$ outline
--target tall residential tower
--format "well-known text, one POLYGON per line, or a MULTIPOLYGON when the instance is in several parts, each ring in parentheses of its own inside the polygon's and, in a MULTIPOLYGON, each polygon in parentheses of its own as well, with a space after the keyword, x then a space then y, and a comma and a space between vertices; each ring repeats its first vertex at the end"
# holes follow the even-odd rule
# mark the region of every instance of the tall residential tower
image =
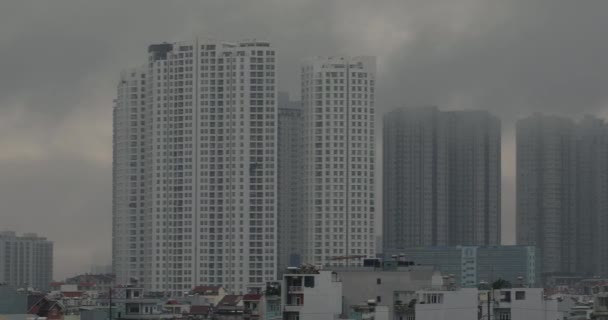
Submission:
POLYGON ((43 237, 39 237, 33 233, 26 233, 21 236, 17 236, 14 232, 6 231, 0 233, 0 283, 4 283, 16 288, 31 288, 44 291, 48 290, 53 276, 53 243, 43 237))
POLYGON ((375 217, 376 213, 375 198, 375 80, 376 66, 374 57, 318 57, 306 61, 302 67, 302 98, 304 114, 304 258, 304 263, 344 265, 359 262, 344 257, 358 256, 375 257, 375 217))
POLYGON ((486 111, 463 111, 443 112, 433 107, 415 108, 401 108, 385 115, 383 131, 383 196, 384 226, 383 231, 384 253, 393 252, 398 249, 422 246, 491 245, 500 245, 500 121, 486 111))
POLYGON ((225 42, 195 41, 149 45, 147 65, 125 72, 121 78, 114 110, 114 144, 113 263, 118 283, 126 283, 135 278, 148 290, 180 295, 197 284, 224 285, 229 292, 245 292, 249 286, 259 286, 276 278, 277 252, 277 165, 277 112, 275 70, 275 51, 269 43, 260 41, 225 42))
POLYGON ((303 244, 303 194, 304 163, 303 154, 304 141, 303 134, 303 118, 301 105, 300 101, 290 101, 287 93, 280 92, 278 99, 278 194, 278 253, 279 257, 278 270, 281 275, 288 266, 300 266, 303 244))
POLYGON ((517 243, 538 246, 542 255, 543 272, 545 276, 564 274, 574 274, 584 276, 608 276, 608 250, 604 244, 608 242, 608 235, 605 231, 608 226, 608 202, 606 198, 608 191, 608 125, 605 121, 592 117, 585 117, 580 123, 568 118, 538 114, 521 120, 517 124, 517 243))
POLYGON ((517 122, 516 137, 517 174, 516 189, 517 214, 516 218, 517 244, 537 246, 540 250, 543 266, 543 274, 550 274, 575 271, 575 239, 576 235, 575 214, 575 160, 574 139, 575 123, 570 119, 552 116, 535 115, 517 122))

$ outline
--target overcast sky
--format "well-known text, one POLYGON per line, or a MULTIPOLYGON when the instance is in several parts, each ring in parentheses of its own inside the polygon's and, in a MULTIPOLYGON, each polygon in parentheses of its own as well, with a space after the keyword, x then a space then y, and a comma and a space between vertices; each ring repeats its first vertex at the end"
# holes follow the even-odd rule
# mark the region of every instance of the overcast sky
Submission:
POLYGON ((436 105, 443 109, 487 109, 503 119, 503 242, 508 244, 514 241, 514 121, 535 112, 566 114, 579 117, 584 114, 607 115, 608 97, 608 1, 460 0, 380 1, 332 0, 304 1, 273 0, 213 1, 61 1, 3 0, 0 6, 0 229, 39 233, 55 242, 55 279, 89 270, 91 264, 109 264, 111 255, 111 108, 120 69, 145 63, 147 45, 156 42, 190 39, 194 37, 233 40, 256 38, 270 41, 277 47, 279 56, 279 87, 299 97, 299 62, 308 56, 344 54, 377 56, 379 64, 377 106, 381 112, 400 106, 436 105))

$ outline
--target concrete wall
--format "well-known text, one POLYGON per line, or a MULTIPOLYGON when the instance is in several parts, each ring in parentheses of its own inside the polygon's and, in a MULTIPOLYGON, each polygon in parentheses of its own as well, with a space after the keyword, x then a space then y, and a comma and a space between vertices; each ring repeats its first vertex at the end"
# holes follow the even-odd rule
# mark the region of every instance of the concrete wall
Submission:
MULTIPOLYGON (((418 292, 418 304, 415 305, 416 320, 443 320, 447 319, 454 320, 468 320, 477 319, 478 313, 478 293, 477 289, 471 288, 464 288, 456 291, 422 291, 418 292), (422 304, 424 294, 443 294, 442 303, 422 304)), ((536 319, 535 317, 528 320, 536 319)))
POLYGON ((331 272, 323 272, 316 276, 314 288, 303 288, 304 292, 304 304, 300 313, 300 320, 333 320, 335 315, 339 315, 342 311, 342 306, 343 284, 340 282, 332 282, 331 277, 331 272))
MULTIPOLYGON (((354 271, 342 271, 336 268, 339 277, 342 281, 344 310, 349 310, 351 306, 366 303, 368 300, 380 297, 380 301, 376 301, 378 306, 388 306, 390 315, 392 318, 395 292, 411 291, 413 293, 418 290, 427 289, 431 289, 433 275, 440 278, 440 275, 436 274, 432 267, 424 267, 417 270, 408 271, 407 269, 401 271, 363 270, 351 269, 354 271), (379 278, 380 284, 377 283, 379 278)), ((407 304, 410 301, 402 301, 407 304)))
POLYGON ((555 320, 560 319, 560 313, 558 310, 557 300, 545 300, 543 296, 543 288, 515 288, 508 290, 500 290, 503 291, 511 291, 511 320, 525 320, 529 319, 548 320, 555 320), (525 292, 525 299, 519 300, 516 299, 516 292, 521 292, 525 292))
POLYGON ((333 320, 339 316, 342 312, 342 297, 343 291, 342 283, 332 276, 332 271, 322 271, 318 274, 288 274, 284 275, 282 287, 283 288, 282 297, 282 304, 281 309, 284 311, 295 308, 294 312, 299 312, 299 320, 333 320), (303 284, 299 293, 293 295, 303 295, 303 304, 300 306, 287 306, 288 300, 287 298, 290 294, 286 279, 293 277, 314 277, 314 287, 308 287, 303 284))

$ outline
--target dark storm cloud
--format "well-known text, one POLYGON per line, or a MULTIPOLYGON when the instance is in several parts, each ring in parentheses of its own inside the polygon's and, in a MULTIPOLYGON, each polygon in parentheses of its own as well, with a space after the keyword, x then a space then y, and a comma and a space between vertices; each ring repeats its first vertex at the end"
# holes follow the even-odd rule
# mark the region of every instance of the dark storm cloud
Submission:
POLYGON ((608 82, 608 42, 603 34, 608 26, 608 2, 448 0, 442 1, 162 1, 15 1, 2 2, 0 14, 0 202, 3 206, 0 229, 14 229, 20 232, 37 232, 56 241, 57 277, 85 270, 92 261, 109 261, 111 233, 111 109, 117 77, 121 69, 144 63, 147 45, 155 42, 188 39, 195 36, 220 39, 260 38, 272 41, 279 51, 280 87, 299 95, 299 61, 311 55, 348 54, 371 54, 379 57, 378 106, 381 112, 400 105, 434 104, 447 109, 472 108, 489 109, 504 120, 503 190, 504 240, 512 243, 514 207, 514 161, 513 120, 536 111, 577 115, 584 113, 603 113, 608 99, 605 86, 608 82))

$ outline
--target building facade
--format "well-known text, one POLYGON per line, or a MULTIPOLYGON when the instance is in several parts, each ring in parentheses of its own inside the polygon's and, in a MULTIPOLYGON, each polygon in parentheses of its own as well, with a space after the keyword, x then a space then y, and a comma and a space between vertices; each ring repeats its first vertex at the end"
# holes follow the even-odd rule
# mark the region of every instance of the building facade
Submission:
POLYGON ((493 245, 500 244, 501 234, 500 214, 501 160, 500 152, 501 142, 500 121, 485 111, 465 111, 443 112, 434 107, 401 108, 384 115, 383 138, 383 239, 385 252, 403 248, 420 246, 493 245))
POLYGON ((575 252, 576 262, 575 266, 577 274, 585 276, 595 276, 608 277, 608 248, 603 244, 608 243, 608 200, 606 196, 608 192, 608 124, 603 120, 589 116, 582 119, 578 124, 575 133, 575 144, 576 178, 575 182, 576 216, 571 220, 576 227, 576 247, 575 252))
POLYGON ((299 269, 284 274, 282 282, 281 308, 284 320, 330 320, 337 319, 342 313, 342 284, 336 274, 329 271, 307 271, 299 269))
POLYGON ((260 286, 276 277, 277 253, 277 180, 277 110, 275 72, 275 51, 269 42, 255 41, 230 42, 192 41, 149 45, 147 65, 124 73, 120 81, 114 108, 114 140, 113 267, 119 283, 128 283, 134 277, 148 291, 160 291, 173 295, 180 295, 199 284, 222 285, 230 292, 246 292, 248 286, 260 286))
POLYGON ((278 270, 280 274, 289 266, 300 266, 303 243, 303 193, 304 189, 303 182, 304 175, 303 152, 304 145, 303 130, 303 115, 300 101, 291 101, 286 93, 279 93, 278 126, 278 230, 279 234, 278 249, 279 261, 278 270))
POLYGON ((392 248, 420 246, 446 245, 448 241, 448 198, 447 135, 443 133, 446 129, 438 109, 430 108, 400 109, 384 115, 383 139, 383 253, 392 248))
POLYGON ((530 286, 540 285, 540 277, 541 263, 536 248, 532 246, 460 246, 456 247, 424 247, 410 248, 385 253, 385 258, 394 257, 418 265, 433 265, 444 275, 454 274, 456 285, 463 287, 476 287, 481 281, 492 282, 500 278, 508 281, 515 285, 522 281, 525 285, 530 286))
POLYGON ((386 307, 389 319, 396 319, 395 306, 399 300, 406 304, 413 298, 415 291, 441 286, 443 278, 440 272, 433 266, 399 266, 394 261, 383 263, 379 266, 342 266, 332 267, 331 271, 335 273, 342 283, 342 296, 343 312, 348 313, 352 308, 373 300, 375 305, 386 307))
POLYGON ((475 287, 451 290, 427 290, 417 292, 418 298, 415 307, 415 318, 411 319, 422 320, 445 319, 461 320, 476 319, 520 320, 537 319, 562 319, 558 307, 557 300, 544 297, 542 288, 520 288, 489 290, 479 290, 475 287))
POLYGON ((517 185, 516 190, 517 214, 516 219, 517 243, 521 245, 533 245, 538 247, 542 255, 543 273, 548 274, 575 271, 575 239, 576 235, 575 210, 575 177, 574 122, 570 119, 558 117, 537 115, 518 121, 516 130, 517 148, 517 185))
POLYGON ((112 248, 113 256, 113 271, 116 275, 118 283, 129 283, 131 279, 144 278, 144 234, 147 214, 145 201, 146 187, 146 173, 145 156, 147 152, 147 146, 145 137, 146 129, 146 117, 149 109, 146 98, 147 84, 147 70, 145 66, 122 71, 117 89, 117 96, 114 101, 113 116, 113 184, 112 188, 113 196, 112 206, 113 210, 112 248))
POLYGON ((601 244, 608 240, 605 230, 608 225, 608 201, 604 198, 608 191, 608 125, 603 120, 588 116, 577 122, 569 118, 537 114, 519 121, 517 127, 517 244, 538 246, 542 255, 544 276, 571 274, 583 276, 608 276, 608 249, 601 244))
POLYGON ((374 57, 320 57, 307 60, 302 67, 302 97, 304 120, 304 239, 303 262, 314 264, 344 264, 355 263, 355 260, 332 260, 336 257, 356 255, 370 257, 375 255, 375 152, 375 76, 376 66, 374 57))
POLYGON ((26 233, 21 236, 17 236, 15 232, 8 231, 0 232, 0 283, 6 284, 14 288, 31 288, 42 291, 47 291, 52 281, 53 273, 53 242, 50 241, 43 237, 39 237, 33 233, 26 233))

